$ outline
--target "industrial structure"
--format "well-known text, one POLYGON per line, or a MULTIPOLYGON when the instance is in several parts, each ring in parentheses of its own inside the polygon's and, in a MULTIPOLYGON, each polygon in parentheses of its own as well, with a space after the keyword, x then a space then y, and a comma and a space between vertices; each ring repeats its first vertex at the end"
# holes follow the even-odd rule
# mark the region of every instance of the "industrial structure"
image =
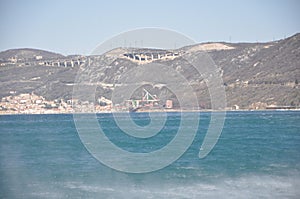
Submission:
POLYGON ((142 98, 140 99, 134 99, 126 100, 126 105, 129 109, 129 111, 134 112, 138 110, 139 109, 148 109, 159 108, 159 100, 156 95, 153 95, 145 89, 143 89, 143 91, 144 93, 142 98))

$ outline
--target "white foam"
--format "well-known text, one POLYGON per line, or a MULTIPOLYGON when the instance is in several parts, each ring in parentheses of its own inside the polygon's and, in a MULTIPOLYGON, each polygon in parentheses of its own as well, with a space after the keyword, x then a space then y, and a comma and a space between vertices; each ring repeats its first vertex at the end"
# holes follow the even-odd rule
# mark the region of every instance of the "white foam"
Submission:
POLYGON ((105 194, 113 197, 114 198, 288 198, 295 198, 300 195, 299 186, 300 188, 300 178, 293 177, 265 176, 256 176, 246 176, 235 178, 222 178, 217 181, 208 183, 196 182, 173 184, 172 183, 166 184, 159 182, 153 182, 153 184, 147 183, 147 185, 143 185, 137 186, 132 184, 122 185, 114 187, 107 186, 87 185, 73 185, 73 187, 69 185, 69 188, 74 189, 79 189, 84 191, 97 193, 98 196, 105 194), (160 185, 155 183, 161 183, 160 185))
POLYGON ((156 198, 154 199, 167 198, 181 199, 184 198, 240 198, 297 198, 300 194, 300 173, 295 173, 297 174, 286 176, 272 176, 266 175, 262 176, 256 175, 250 175, 232 178, 233 177, 223 177, 215 178, 205 182, 200 179, 196 181, 192 181, 186 178, 181 180, 173 181, 170 179, 167 181, 162 181, 155 178, 143 179, 133 182, 131 178, 124 179, 107 184, 101 180, 101 184, 95 181, 87 184, 82 181, 56 182, 51 182, 51 184, 41 183, 38 184, 34 183, 27 187, 32 190, 28 190, 33 197, 44 198, 75 198, 73 196, 93 198, 120 198, 124 199, 129 198, 156 198))

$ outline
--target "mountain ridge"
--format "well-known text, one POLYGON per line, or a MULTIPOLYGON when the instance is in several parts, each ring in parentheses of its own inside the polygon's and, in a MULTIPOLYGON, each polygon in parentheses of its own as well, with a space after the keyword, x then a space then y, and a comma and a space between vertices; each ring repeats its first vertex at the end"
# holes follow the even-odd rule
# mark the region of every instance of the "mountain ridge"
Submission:
MULTIPOLYGON (((300 94, 298 82, 300 78, 300 32, 292 36, 282 40, 260 43, 242 43, 210 42, 202 43, 173 50, 169 56, 162 59, 155 53, 164 52, 164 50, 158 49, 152 49, 152 54, 147 56, 155 62, 165 64, 170 66, 182 73, 187 80, 195 83, 194 89, 197 94, 201 108, 207 109, 211 108, 209 94, 207 88, 203 83, 203 78, 193 72, 192 67, 183 60, 180 53, 188 53, 192 54, 201 50, 206 52, 216 64, 224 82, 224 86, 226 93, 228 106, 231 107, 236 105, 244 109, 250 109, 263 108, 270 105, 294 105, 299 106, 300 102, 300 94)), ((34 62, 29 62, 29 65, 18 65, 18 60, 14 65, 0 66, 0 97, 10 96, 12 92, 16 94, 33 92, 50 100, 61 99, 71 100, 74 82, 76 75, 84 66, 76 67, 65 67, 53 65, 42 65, 47 62, 37 62, 36 56, 42 56, 41 60, 57 60, 62 59, 66 61, 68 59, 72 61, 73 57, 64 56, 56 53, 45 54, 28 53, 36 57, 23 57, 24 61, 36 61, 34 62)), ((96 97, 104 96, 105 98, 110 99, 114 86, 118 84, 120 75, 144 62, 147 63, 147 58, 139 57, 143 52, 147 53, 151 50, 141 49, 132 49, 125 48, 121 49, 115 49, 101 56, 84 56, 85 62, 100 59, 105 62, 105 66, 98 67, 94 67, 95 77, 99 85, 96 92, 96 97), (129 54, 136 51, 137 57, 129 54)), ((176 96, 166 88, 158 88, 148 85, 150 92, 154 93, 162 99, 172 99, 176 102, 176 96)), ((0 60, 8 62, 9 55, 5 61, 3 58, 3 52, 0 52, 0 60)), ((139 94, 134 94, 136 98, 139 94)))

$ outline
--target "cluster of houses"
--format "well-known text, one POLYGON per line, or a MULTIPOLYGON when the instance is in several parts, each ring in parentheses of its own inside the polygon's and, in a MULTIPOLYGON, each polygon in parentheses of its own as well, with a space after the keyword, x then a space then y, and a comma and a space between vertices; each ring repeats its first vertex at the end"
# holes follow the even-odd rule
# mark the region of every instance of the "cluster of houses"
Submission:
POLYGON ((25 94, 13 95, 5 97, 2 98, 0 104, 0 112, 6 114, 31 114, 62 113, 66 113, 73 112, 72 105, 69 104, 63 100, 59 100, 49 101, 44 98, 44 97, 36 95, 32 93, 23 93, 25 94))
POLYGON ((111 111, 112 107, 112 102, 109 100, 102 97, 97 100, 96 104, 86 101, 82 102, 77 99, 63 100, 65 99, 47 100, 43 96, 39 96, 33 93, 23 93, 25 94, 13 95, 7 96, 2 98, 0 104, 0 114, 48 114, 63 113, 86 112, 100 112, 111 111))

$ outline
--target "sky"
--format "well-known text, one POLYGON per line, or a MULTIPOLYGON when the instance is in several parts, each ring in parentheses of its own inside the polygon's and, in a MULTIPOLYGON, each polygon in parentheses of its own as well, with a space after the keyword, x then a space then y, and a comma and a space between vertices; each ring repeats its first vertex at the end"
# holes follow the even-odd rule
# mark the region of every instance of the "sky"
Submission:
POLYGON ((139 28, 150 27, 164 28, 180 32, 199 43, 223 41, 228 42, 263 42, 281 39, 300 32, 300 1, 296 0, 208 0, 190 0, 178 1, 174 0, 124 1, 111 0, 107 1, 85 0, 80 1, 72 0, 0 0, 0 51, 16 48, 34 48, 47 50, 60 53, 65 55, 76 54, 88 55, 100 44, 120 33, 139 28))

